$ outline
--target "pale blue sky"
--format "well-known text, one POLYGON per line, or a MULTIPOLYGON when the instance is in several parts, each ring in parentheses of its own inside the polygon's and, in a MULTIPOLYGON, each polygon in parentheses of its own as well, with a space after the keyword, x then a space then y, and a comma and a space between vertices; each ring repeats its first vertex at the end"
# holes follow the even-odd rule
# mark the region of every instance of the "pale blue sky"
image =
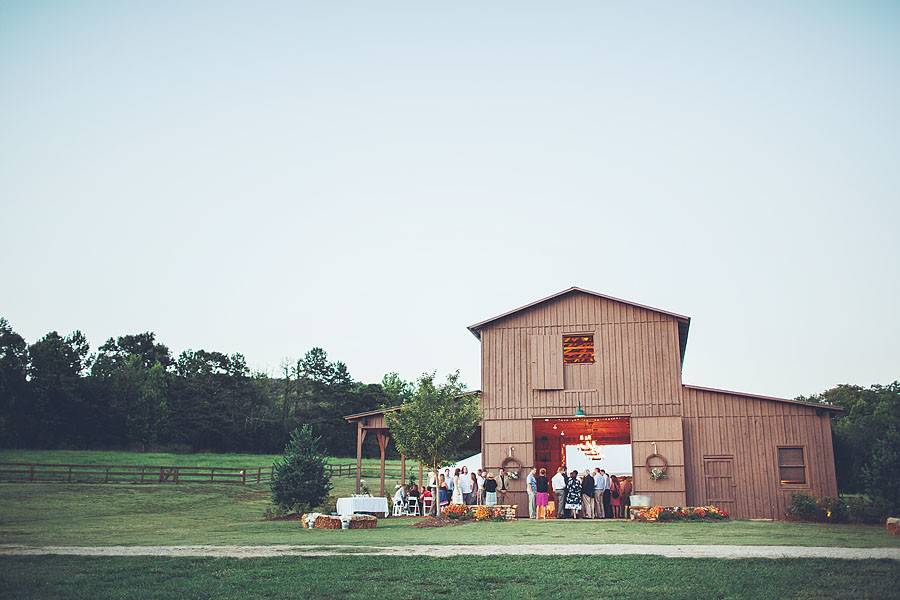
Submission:
POLYGON ((244 353, 252 366, 275 373, 281 360, 320 344, 361 380, 374 381, 392 369, 409 378, 425 370, 460 369, 471 387, 479 387, 479 346, 465 326, 573 285, 693 316, 684 370, 684 382, 785 396, 819 391, 840 382, 885 383, 900 376, 900 241, 900 12, 896 3, 751 3, 339 2, 4 2, 0 3, 0 195, 3 238, 1 311, 31 342, 48 330, 83 329, 95 347, 109 336, 152 329, 177 352, 189 347, 244 353))

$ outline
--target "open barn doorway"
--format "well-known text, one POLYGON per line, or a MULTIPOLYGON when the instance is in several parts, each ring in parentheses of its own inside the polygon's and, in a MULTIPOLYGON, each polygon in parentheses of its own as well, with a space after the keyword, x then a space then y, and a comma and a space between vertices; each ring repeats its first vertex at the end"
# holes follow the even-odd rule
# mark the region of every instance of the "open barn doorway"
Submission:
POLYGON ((567 472, 576 470, 582 473, 586 470, 591 471, 595 468, 603 469, 610 475, 621 477, 632 477, 632 464, 630 419, 626 417, 573 417, 571 418, 545 418, 533 420, 534 445, 534 459, 536 469, 546 468, 548 475, 554 474, 559 466, 564 466, 567 472))

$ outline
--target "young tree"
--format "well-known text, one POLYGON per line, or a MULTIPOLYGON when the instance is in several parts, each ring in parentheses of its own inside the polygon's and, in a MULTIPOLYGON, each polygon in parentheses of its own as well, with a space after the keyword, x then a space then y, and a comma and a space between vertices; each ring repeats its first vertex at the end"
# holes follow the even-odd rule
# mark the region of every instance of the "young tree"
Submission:
POLYGON ((396 371, 384 375, 381 384, 382 389, 389 399, 392 406, 401 404, 411 399, 415 390, 413 383, 403 380, 396 371))
POLYGON ((273 502, 285 509, 304 513, 322 504, 327 497, 332 488, 330 472, 325 470, 326 458, 319 450, 320 439, 314 436, 310 425, 303 425, 292 432, 290 440, 285 448, 283 458, 275 461, 271 489, 273 502))
MULTIPOLYGON (((397 447, 409 457, 426 465, 431 469, 436 485, 440 468, 450 463, 462 445, 470 439, 480 421, 481 415, 478 400, 474 395, 466 394, 465 385, 459 381, 459 371, 447 376, 445 383, 435 383, 436 373, 426 373, 419 378, 415 392, 410 400, 401 405, 401 410, 385 414, 389 429, 397 447)), ((433 507, 436 515, 439 505, 439 493, 435 487, 433 507)))

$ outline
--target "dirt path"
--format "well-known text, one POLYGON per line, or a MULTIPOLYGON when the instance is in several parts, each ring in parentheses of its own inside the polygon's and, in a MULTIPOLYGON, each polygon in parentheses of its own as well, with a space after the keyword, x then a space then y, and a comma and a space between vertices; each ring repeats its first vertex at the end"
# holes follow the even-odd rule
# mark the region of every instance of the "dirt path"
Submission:
POLYGON ((563 556, 576 555, 654 555, 675 558, 720 558, 724 559, 765 558, 777 559, 786 558, 885 559, 900 561, 900 548, 849 548, 827 547, 712 545, 628 545, 622 544, 584 545, 538 544, 534 545, 415 545, 382 547, 368 546, 336 546, 332 545, 312 546, 281 545, 251 546, 226 545, 216 546, 195 545, 189 546, 101 546, 97 547, 0 545, 0 556, 57 555, 100 556, 228 557, 235 558, 252 558, 285 556, 312 557, 358 555, 366 556, 437 557, 470 556, 529 555, 563 556))

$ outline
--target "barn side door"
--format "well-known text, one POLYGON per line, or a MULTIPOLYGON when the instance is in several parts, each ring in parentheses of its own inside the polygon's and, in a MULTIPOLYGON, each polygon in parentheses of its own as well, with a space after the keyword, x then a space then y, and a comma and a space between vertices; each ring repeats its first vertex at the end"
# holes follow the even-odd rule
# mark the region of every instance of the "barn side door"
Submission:
POLYGON ((705 455, 704 460, 705 490, 705 503, 725 509, 730 514, 734 514, 735 504, 734 461, 732 456, 715 456, 705 455))
POLYGON ((672 417, 631 417, 631 442, 632 446, 634 494, 650 495, 652 504, 667 506, 686 506, 683 429, 681 416, 672 417), (665 466, 665 478, 652 480, 647 466, 648 460, 651 466, 665 466))

